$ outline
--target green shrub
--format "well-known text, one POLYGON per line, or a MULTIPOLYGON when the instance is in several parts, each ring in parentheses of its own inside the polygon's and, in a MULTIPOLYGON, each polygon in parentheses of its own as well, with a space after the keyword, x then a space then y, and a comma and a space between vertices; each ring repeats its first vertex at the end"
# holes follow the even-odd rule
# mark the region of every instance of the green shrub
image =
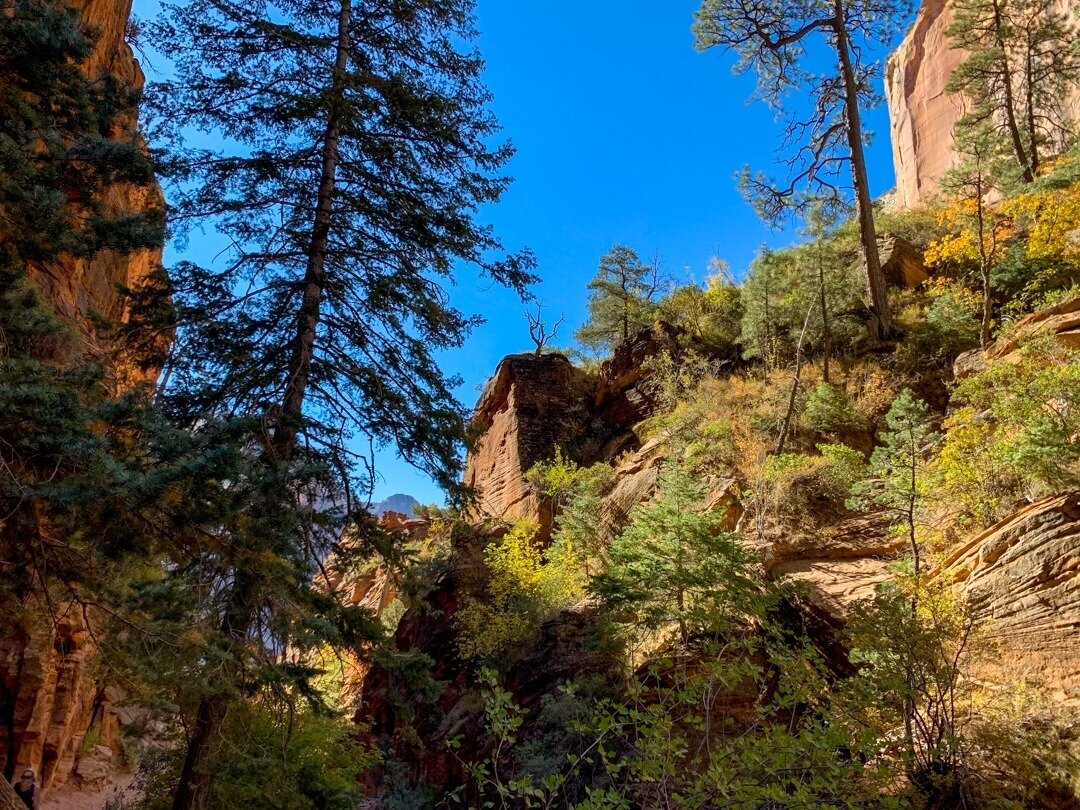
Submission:
MULTIPOLYGON (((356 727, 345 717, 294 707, 294 711, 256 699, 233 703, 222 734, 227 743, 218 747, 211 765, 215 774, 207 806, 218 808, 266 808, 270 810, 353 810, 363 798, 357 778, 374 763, 375 757, 356 741, 356 727)), ((183 746, 149 750, 141 761, 135 784, 145 789, 145 796, 131 810, 164 810, 172 806, 172 795, 183 760, 183 746)))
POLYGON ((822 434, 840 434, 861 428, 863 423, 855 411, 853 402, 847 398, 841 389, 834 385, 822 382, 811 391, 804 402, 803 419, 808 428, 822 434))
POLYGON ((516 523, 506 535, 489 543, 483 554, 488 576, 487 584, 475 595, 467 597, 457 614, 459 650, 463 656, 504 663, 532 637, 542 621, 573 602, 583 592, 578 560, 566 546, 553 549, 546 560, 535 540, 538 528, 534 522, 523 520, 516 523))
POLYGON ((978 346, 980 326, 979 313, 981 304, 978 296, 959 283, 944 280, 930 286, 930 303, 911 327, 904 341, 896 350, 895 360, 902 371, 916 373, 929 370, 947 370, 960 353, 978 346))

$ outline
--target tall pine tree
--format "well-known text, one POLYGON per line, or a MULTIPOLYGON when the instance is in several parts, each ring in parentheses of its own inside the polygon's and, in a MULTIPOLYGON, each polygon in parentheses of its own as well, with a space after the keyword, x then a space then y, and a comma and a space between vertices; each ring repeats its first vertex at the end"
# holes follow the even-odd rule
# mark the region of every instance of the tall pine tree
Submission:
POLYGON ((212 752, 230 701, 251 687, 297 636, 318 639, 312 618, 329 609, 309 583, 352 507, 353 473, 365 460, 349 448, 355 438, 394 444, 401 455, 428 471, 449 489, 456 486, 463 413, 433 355, 439 349, 460 345, 475 320, 450 306, 444 287, 458 264, 469 264, 519 291, 531 279, 529 254, 505 255, 491 230, 475 221, 478 207, 497 200, 509 180, 499 173, 512 150, 489 145, 498 128, 488 111, 479 55, 461 47, 473 38, 471 0, 378 3, 361 0, 286 0, 240 4, 221 0, 198 0, 169 8, 151 35, 175 66, 175 78, 154 88, 155 142, 173 145, 164 164, 175 198, 173 222, 179 227, 210 221, 231 247, 215 267, 185 263, 174 270, 180 327, 162 403, 173 418, 201 432, 232 424, 251 462, 234 484, 253 496, 242 516, 228 520, 185 569, 210 588, 198 620, 212 633, 217 656, 207 660, 175 808, 203 807, 208 796, 212 752), (183 142, 192 127, 213 133, 221 147, 187 149, 183 142))

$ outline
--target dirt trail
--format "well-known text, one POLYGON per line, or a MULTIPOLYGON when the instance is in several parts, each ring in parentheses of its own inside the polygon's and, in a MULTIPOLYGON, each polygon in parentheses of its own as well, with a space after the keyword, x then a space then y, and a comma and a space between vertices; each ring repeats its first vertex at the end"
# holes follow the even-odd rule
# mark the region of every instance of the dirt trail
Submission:
POLYGON ((133 779, 133 774, 118 774, 109 782, 97 790, 91 791, 78 789, 72 785, 63 785, 42 799, 39 810, 105 810, 110 802, 115 803, 122 798, 132 801, 135 797, 129 793, 124 795, 133 779))

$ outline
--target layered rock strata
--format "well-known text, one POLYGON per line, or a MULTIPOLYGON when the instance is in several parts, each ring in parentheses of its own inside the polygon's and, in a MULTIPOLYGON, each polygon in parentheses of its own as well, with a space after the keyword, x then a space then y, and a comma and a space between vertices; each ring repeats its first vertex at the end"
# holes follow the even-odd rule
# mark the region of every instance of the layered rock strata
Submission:
POLYGON ((942 567, 942 573, 966 597, 976 619, 982 621, 984 630, 995 649, 980 665, 986 677, 1009 682, 1024 678, 1056 690, 1061 698, 1074 703, 1080 699, 1080 491, 1071 491, 1033 503, 958 547, 942 567))

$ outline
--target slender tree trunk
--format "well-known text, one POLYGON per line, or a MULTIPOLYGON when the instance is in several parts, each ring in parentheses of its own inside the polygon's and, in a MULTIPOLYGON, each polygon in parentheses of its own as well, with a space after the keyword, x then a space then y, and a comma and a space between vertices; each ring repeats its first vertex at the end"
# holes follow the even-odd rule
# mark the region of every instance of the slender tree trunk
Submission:
POLYGON ((331 97, 323 143, 321 173, 306 267, 303 296, 296 324, 297 330, 291 351, 289 373, 273 444, 278 459, 286 461, 291 457, 302 420, 302 411, 308 385, 325 283, 325 266, 329 233, 331 225, 338 167, 341 106, 350 48, 351 0, 340 0, 335 64, 333 71, 331 97))
POLYGON ((253 591, 254 583, 250 578, 238 575, 232 587, 220 628, 222 634, 231 646, 230 663, 222 665, 210 683, 211 692, 200 700, 192 733, 190 737, 180 779, 173 803, 173 810, 203 810, 206 806, 212 775, 209 766, 212 755, 221 736, 221 732, 230 704, 228 690, 235 688, 239 673, 234 661, 241 656, 254 620, 253 591))
POLYGON ((830 381, 830 369, 831 337, 826 297, 824 266, 819 242, 817 254, 819 289, 819 300, 822 316, 822 342, 823 364, 823 380, 827 385, 830 381))
MULTIPOLYGON (((296 322, 296 336, 292 345, 288 377, 270 450, 279 462, 289 461, 295 449, 310 373, 325 281, 325 264, 339 156, 340 108, 350 48, 351 0, 341 0, 331 94, 323 145, 321 173, 303 286, 303 294, 296 322)), ((209 760, 218 739, 230 705, 227 691, 238 673, 227 666, 216 679, 223 687, 201 699, 172 810, 201 810, 205 808, 211 780, 209 760)), ((254 605, 257 582, 238 571, 237 580, 232 589, 221 629, 239 657, 249 636, 254 618, 254 605)))
POLYGON ((763 357, 767 371, 772 367, 773 349, 770 302, 770 273, 767 273, 764 288, 764 298, 763 302, 764 306, 765 330, 763 352, 763 357))
POLYGON ((802 348, 810 317, 817 302, 813 302, 808 310, 796 348, 795 367, 787 408, 774 454, 779 455, 783 453, 790 430, 790 426, 793 418, 796 401, 797 393, 801 383, 802 348))
POLYGON ((986 248, 985 215, 983 185, 981 177, 981 169, 977 175, 976 202, 976 223, 977 227, 980 259, 980 270, 982 294, 982 311, 980 329, 980 345, 984 349, 989 345, 991 337, 990 332, 992 316, 992 304, 990 284, 991 258, 986 248))
POLYGON ((1000 0, 993 0, 993 20, 995 44, 1001 53, 1001 73, 1003 81, 1004 103, 1003 110, 1015 157, 1021 169, 1025 182, 1031 182, 1034 178, 1032 174, 1027 153, 1024 147, 1017 118, 1013 71, 1009 61, 1008 48, 1001 32, 1004 24, 1000 0))
POLYGON ((867 175, 858 98, 859 88, 852 61, 843 0, 835 0, 834 36, 844 85, 846 128, 851 160, 852 178, 855 191, 855 206, 866 270, 868 293, 873 320, 872 326, 876 340, 884 340, 893 336, 895 332, 887 298, 887 285, 881 266, 867 175))
POLYGON ((1037 136, 1037 127, 1034 101, 1033 96, 1036 79, 1034 75, 1033 54, 1034 45, 1028 41, 1026 45, 1025 74, 1026 78, 1026 115, 1029 140, 1029 162, 1031 178, 1033 179, 1038 175, 1039 163, 1037 136))

